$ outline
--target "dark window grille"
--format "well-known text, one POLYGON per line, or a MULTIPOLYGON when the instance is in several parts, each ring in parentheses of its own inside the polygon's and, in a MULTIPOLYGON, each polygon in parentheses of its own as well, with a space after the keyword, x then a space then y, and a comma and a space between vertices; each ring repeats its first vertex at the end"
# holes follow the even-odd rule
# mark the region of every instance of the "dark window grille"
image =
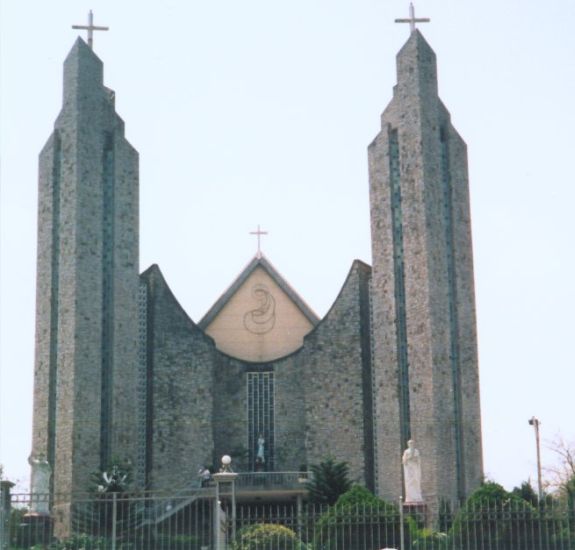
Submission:
POLYGON ((275 437, 274 420, 274 372, 247 372, 248 441, 249 460, 252 471, 273 471, 275 450, 274 441, 275 437), (264 461, 258 460, 258 440, 261 434, 264 441, 264 461))

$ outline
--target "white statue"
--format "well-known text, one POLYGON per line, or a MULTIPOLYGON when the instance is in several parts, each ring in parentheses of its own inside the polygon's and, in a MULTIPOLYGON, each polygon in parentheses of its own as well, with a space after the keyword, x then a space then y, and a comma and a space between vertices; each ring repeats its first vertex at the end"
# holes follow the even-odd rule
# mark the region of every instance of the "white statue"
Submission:
POLYGON ((259 436, 257 442, 257 448, 256 461, 260 463, 265 463, 265 451, 264 449, 265 441, 262 434, 259 434, 259 436))
POLYGON ((50 482, 52 471, 50 465, 43 454, 39 454, 36 458, 32 454, 28 459, 31 469, 31 485, 30 489, 31 495, 31 504, 30 506, 31 512, 42 514, 49 514, 49 504, 50 482))
POLYGON ((421 461, 419 452, 415 447, 414 440, 408 440, 408 448, 403 452, 402 460, 404 472, 405 488, 405 503, 422 503, 423 501, 421 490, 421 461))

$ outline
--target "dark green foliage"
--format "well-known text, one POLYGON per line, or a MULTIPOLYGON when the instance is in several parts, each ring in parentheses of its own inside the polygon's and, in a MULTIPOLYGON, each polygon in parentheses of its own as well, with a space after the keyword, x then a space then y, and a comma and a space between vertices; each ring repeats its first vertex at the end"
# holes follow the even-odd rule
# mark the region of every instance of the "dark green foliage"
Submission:
POLYGON ((419 530, 411 536, 411 544, 410 548, 413 550, 451 550, 451 547, 448 546, 449 542, 449 538, 447 534, 443 532, 437 532, 426 529, 419 530))
MULTIPOLYGON (((109 549, 111 545, 110 541, 106 541, 104 538, 91 536, 84 534, 74 535, 60 542, 54 542, 47 547, 41 546, 33 547, 33 550, 38 550, 46 548, 49 550, 105 550, 109 549)), ((118 550, 124 550, 126 547, 117 546, 118 550)))
POLYGON ((307 546, 300 541, 294 531, 282 525, 274 524, 257 524, 242 529, 231 546, 232 550, 307 550, 307 546))
POLYGON ((379 499, 365 487, 358 485, 354 485, 337 499, 336 503, 338 507, 345 507, 361 505, 378 505, 383 504, 387 506, 392 506, 379 499))
MULTIPOLYGON (((324 550, 348 550, 352 548, 398 548, 400 543, 400 516, 398 508, 377 498, 365 488, 358 486, 353 486, 349 491, 341 496, 334 505, 323 514, 315 525, 314 548, 324 550)), ((404 525, 407 541, 416 531, 415 523, 412 518, 404 517, 404 525)))
POLYGON ((562 490, 564 496, 567 502, 569 508, 571 512, 575 512, 575 473, 571 478, 564 483, 562 490))
POLYGON ((462 550, 479 550, 485 548, 496 548, 500 550, 515 550, 519 548, 532 548, 534 543, 540 540, 543 526, 538 510, 528 502, 514 493, 509 493, 501 486, 493 482, 489 482, 484 484, 471 495, 456 516, 449 537, 451 544, 462 550))
POLYGON ((333 505, 339 497, 348 491, 352 485, 349 479, 349 467, 347 462, 337 462, 331 457, 325 460, 318 465, 312 465, 310 469, 312 473, 311 479, 306 483, 306 487, 309 492, 309 500, 314 503, 333 505))
POLYGON ((532 506, 537 507, 539 503, 537 494, 529 482, 525 481, 519 486, 521 487, 516 487, 511 491, 511 495, 521 498, 532 505, 532 506))
POLYGON ((148 547, 156 549, 183 550, 199 549, 201 546, 198 537, 192 535, 178 534, 174 534, 170 535, 166 534, 161 534, 154 538, 153 543, 148 547))
POLYGON ((488 481, 481 484, 481 486, 472 493, 466 501, 465 506, 475 503, 482 503, 486 501, 494 502, 497 501, 503 501, 508 499, 510 495, 499 483, 488 481))
POLYGON ((453 522, 453 513, 451 507, 450 502, 442 499, 440 502, 438 517, 438 531, 441 533, 447 533, 451 529, 453 522))
POLYGON ((114 456, 106 468, 101 471, 93 472, 90 477, 90 482, 89 491, 101 493, 123 493, 127 491, 133 480, 133 466, 129 460, 123 460, 114 456))
POLYGON ((107 537, 111 536, 113 519, 115 513, 117 538, 121 540, 131 531, 138 522, 142 511, 140 505, 130 498, 129 488, 133 480, 133 466, 129 460, 122 460, 114 456, 105 469, 91 474, 89 490, 93 496, 91 500, 77 503, 72 507, 74 528, 80 532, 97 533, 107 537))

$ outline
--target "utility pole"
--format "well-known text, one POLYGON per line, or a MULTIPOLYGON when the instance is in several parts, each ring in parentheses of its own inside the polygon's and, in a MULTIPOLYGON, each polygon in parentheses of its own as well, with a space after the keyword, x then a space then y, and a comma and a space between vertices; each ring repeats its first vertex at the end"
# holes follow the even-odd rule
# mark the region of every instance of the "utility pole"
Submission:
POLYGON ((541 503, 543 496, 542 485, 541 468, 540 445, 540 438, 539 431, 540 421, 534 416, 527 422, 534 427, 536 442, 537 461, 538 483, 538 492, 539 502, 541 503))

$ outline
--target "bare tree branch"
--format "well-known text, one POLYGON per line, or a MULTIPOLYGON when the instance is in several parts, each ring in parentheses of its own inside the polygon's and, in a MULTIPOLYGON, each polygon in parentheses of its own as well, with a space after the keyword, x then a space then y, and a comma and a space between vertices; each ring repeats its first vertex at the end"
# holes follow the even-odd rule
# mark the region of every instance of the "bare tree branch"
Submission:
POLYGON ((575 477, 575 442, 568 442, 558 434, 552 441, 546 444, 546 447, 556 454, 558 460, 556 464, 552 466, 545 467, 544 470, 546 477, 545 486, 554 491, 561 491, 566 487, 567 483, 575 477))

